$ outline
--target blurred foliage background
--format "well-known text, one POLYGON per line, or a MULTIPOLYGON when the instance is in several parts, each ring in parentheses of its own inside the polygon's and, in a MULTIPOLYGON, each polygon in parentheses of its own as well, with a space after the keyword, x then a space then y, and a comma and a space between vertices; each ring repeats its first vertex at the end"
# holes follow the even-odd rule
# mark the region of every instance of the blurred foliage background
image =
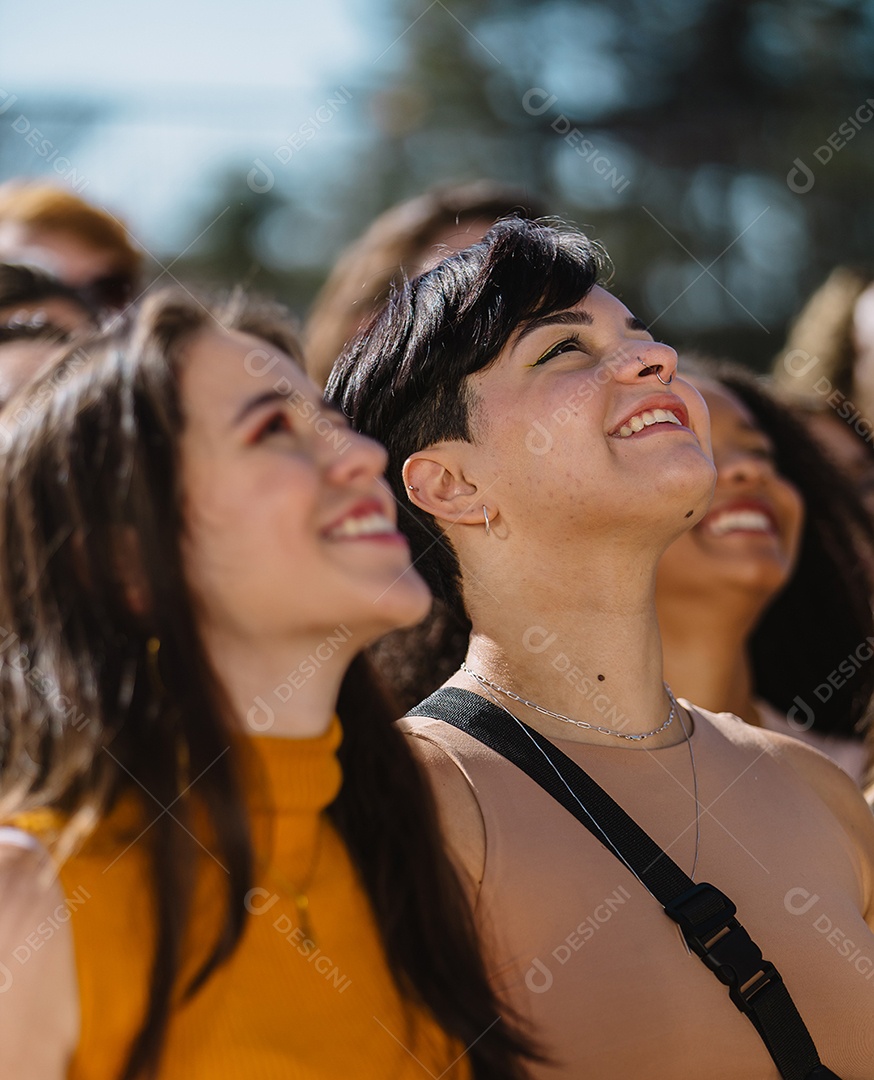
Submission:
MULTIPOLYGON (((787 322, 835 263, 870 263, 874 234, 874 4, 860 0, 489 0, 353 0, 327 10, 301 3, 201 4, 183 26, 171 6, 157 0, 137 17, 160 20, 164 45, 137 52, 135 24, 113 48, 118 86, 24 81, 22 62, 37 71, 51 60, 39 44, 58 29, 49 17, 61 6, 36 1, 0 40, 0 166, 4 175, 56 175, 23 136, 24 125, 36 126, 92 179, 81 195, 122 214, 156 260, 154 272, 223 285, 242 280, 304 313, 336 255, 383 209, 436 183, 487 177, 520 185, 603 241, 616 265, 615 286, 625 301, 673 345, 716 351, 762 369, 780 347, 787 322), (144 75, 171 44, 206 63, 216 26, 229 36, 243 58, 282 41, 290 81, 252 79, 218 53, 209 77, 168 78, 156 89, 144 75), (330 51, 334 40, 337 63, 294 81, 309 50, 330 51), (207 154, 198 140, 207 129, 216 135, 207 154)), ((114 18, 108 5, 78 4, 66 46, 82 65, 100 68, 104 23, 114 18)))

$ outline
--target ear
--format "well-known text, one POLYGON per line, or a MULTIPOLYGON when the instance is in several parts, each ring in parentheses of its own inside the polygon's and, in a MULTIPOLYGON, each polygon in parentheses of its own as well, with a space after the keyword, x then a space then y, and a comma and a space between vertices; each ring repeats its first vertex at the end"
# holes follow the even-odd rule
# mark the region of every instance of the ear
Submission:
MULTIPOLYGON (((444 525, 465 524, 483 526, 483 503, 476 485, 465 477, 462 458, 458 448, 464 444, 445 444, 430 447, 411 455, 405 463, 402 472, 406 493, 410 501, 444 525)), ((485 503, 489 518, 495 519, 498 513, 496 505, 485 503)))

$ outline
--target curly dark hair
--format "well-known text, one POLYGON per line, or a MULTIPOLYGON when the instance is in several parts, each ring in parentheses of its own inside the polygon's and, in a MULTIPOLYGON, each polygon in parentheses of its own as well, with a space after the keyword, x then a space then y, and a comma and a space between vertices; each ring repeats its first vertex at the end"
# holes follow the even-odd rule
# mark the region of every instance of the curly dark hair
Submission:
POLYGON ((874 646, 874 616, 871 609, 874 592, 874 524, 853 484, 831 462, 789 407, 779 402, 768 388, 768 383, 734 362, 696 357, 683 357, 684 373, 711 378, 742 401, 774 445, 776 470, 799 490, 805 506, 805 519, 797 564, 790 579, 764 612, 750 638, 749 647, 756 693, 785 714, 797 706, 797 696, 816 702, 813 729, 828 734, 860 738, 869 720, 874 684, 874 663, 852 668, 851 676, 824 703, 812 692, 867 642, 874 646))

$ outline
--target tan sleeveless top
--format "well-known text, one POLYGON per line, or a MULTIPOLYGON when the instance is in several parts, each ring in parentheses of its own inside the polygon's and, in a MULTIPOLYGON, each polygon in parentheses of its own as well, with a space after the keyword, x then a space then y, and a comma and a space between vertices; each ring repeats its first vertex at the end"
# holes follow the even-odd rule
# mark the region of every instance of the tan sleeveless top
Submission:
MULTIPOLYGON (((486 838, 485 868, 476 906, 495 986, 531 1025, 535 1036, 558 1064, 531 1069, 537 1080, 644 1077, 655 1080, 779 1080, 779 1074, 749 1020, 735 1009, 724 987, 686 947, 675 924, 616 857, 524 773, 465 733, 435 719, 407 718, 401 721, 415 751, 423 739, 439 748, 464 775, 481 808, 486 838)), ((736 902, 739 918, 782 975, 826 1065, 844 1080, 874 1079, 874 935, 863 917, 874 923, 873 870, 841 823, 780 753, 773 738, 731 715, 695 710, 692 740, 701 803, 699 860, 694 880, 715 883, 736 902)), ((652 751, 554 740, 561 750, 579 764, 632 815, 687 873, 692 869, 696 832, 690 747, 685 743, 652 751)))

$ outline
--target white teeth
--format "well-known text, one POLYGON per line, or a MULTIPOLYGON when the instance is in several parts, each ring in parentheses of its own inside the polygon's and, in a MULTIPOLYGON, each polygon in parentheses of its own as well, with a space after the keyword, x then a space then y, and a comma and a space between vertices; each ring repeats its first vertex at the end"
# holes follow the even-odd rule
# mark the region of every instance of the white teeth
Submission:
POLYGON ((660 409, 647 410, 628 419, 618 431, 618 436, 625 438, 650 426, 660 423, 670 423, 675 425, 682 426, 682 421, 671 411, 660 409))
POLYGON ((762 512, 753 510, 741 510, 737 511, 727 511, 721 514, 710 523, 710 531, 720 537, 732 531, 752 531, 772 533, 774 528, 770 518, 762 512))
POLYGON ((393 523, 383 514, 378 511, 365 516, 353 517, 347 517, 331 530, 328 535, 330 539, 356 537, 370 535, 378 535, 391 534, 396 531, 393 523))

